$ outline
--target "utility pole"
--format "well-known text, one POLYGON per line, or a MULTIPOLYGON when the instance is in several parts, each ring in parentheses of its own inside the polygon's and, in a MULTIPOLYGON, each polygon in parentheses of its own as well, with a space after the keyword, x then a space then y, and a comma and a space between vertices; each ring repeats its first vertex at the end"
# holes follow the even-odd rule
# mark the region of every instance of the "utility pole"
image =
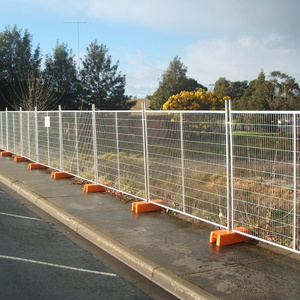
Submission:
POLYGON ((80 34, 79 30, 80 24, 87 24, 87 22, 82 22, 76 21, 78 22, 63 22, 66 24, 77 24, 77 29, 78 45, 78 68, 80 72, 80 34))

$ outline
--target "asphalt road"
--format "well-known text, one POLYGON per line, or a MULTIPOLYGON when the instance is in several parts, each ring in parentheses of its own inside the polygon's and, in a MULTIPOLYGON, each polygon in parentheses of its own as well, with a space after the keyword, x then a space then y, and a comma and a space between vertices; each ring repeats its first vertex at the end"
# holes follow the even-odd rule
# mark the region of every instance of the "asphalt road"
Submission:
POLYGON ((0 299, 131 299, 174 299, 163 291, 142 279, 136 274, 117 263, 94 249, 94 253, 90 252, 89 246, 66 229, 62 228, 58 231, 57 226, 48 220, 46 214, 43 218, 39 217, 42 212, 37 213, 33 212, 34 208, 28 203, 21 203, 6 192, 4 187, 0 184, 0 299), (139 288, 148 291, 148 295, 139 288), (113 268, 108 267, 107 263, 111 264, 113 268), (103 258, 103 262, 99 260, 99 256, 103 258), (65 235, 69 235, 68 239, 65 235))

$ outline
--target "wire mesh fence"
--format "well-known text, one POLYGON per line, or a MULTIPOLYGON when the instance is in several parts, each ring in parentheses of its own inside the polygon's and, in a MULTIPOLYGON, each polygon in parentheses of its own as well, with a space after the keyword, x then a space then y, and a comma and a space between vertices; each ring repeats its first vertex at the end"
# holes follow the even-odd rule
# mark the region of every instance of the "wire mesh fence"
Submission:
POLYGON ((40 112, 36 111, 0 112, 0 147, 4 149, 55 169, 70 173, 82 179, 107 186, 114 190, 142 200, 152 201, 156 199, 163 199, 163 207, 224 228, 244 227, 250 230, 248 234, 257 239, 300 253, 299 174, 300 147, 299 143, 300 115, 296 112, 251 112, 226 110, 222 111, 143 111, 56 111, 40 112))
POLYGON ((203 220, 226 227, 227 223, 228 210, 227 195, 228 185, 226 168, 227 164, 225 112, 204 112, 200 113, 184 112, 147 112, 147 149, 148 179, 149 199, 162 199, 167 207, 203 220))
POLYGON ((300 235, 299 192, 299 126, 299 114, 295 113, 237 112, 232 112, 232 128, 231 132, 232 138, 231 148, 232 170, 232 227, 242 226, 249 229, 252 236, 279 245, 300 251, 299 239, 300 235))

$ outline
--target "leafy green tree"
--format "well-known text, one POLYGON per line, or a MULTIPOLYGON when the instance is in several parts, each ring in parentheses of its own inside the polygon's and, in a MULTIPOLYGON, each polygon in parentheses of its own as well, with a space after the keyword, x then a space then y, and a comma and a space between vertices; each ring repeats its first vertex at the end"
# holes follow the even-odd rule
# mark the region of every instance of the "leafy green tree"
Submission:
POLYGON ((228 80, 227 81, 225 77, 220 77, 216 82, 214 86, 214 93, 228 96, 233 102, 233 108, 237 107, 236 106, 236 103, 238 103, 240 98, 243 96, 248 86, 248 81, 238 81, 232 82, 228 80))
POLYGON ((258 74, 258 78, 250 82, 249 85, 245 91, 244 94, 236 104, 235 108, 239 109, 248 110, 265 110, 269 109, 269 107, 267 99, 267 95, 272 87, 268 81, 266 79, 264 71, 261 71, 259 75, 258 74))
POLYGON ((66 44, 62 43, 62 44, 57 43, 52 55, 47 55, 45 61, 45 71, 46 75, 49 80, 53 80, 54 97, 54 101, 58 104, 60 104, 63 109, 77 109, 81 106, 80 95, 80 83, 78 77, 78 73, 76 69, 76 65, 72 51, 68 49, 66 44))
POLYGON ((278 71, 273 71, 270 76, 270 80, 266 80, 265 72, 261 71, 257 79, 250 82, 242 97, 233 102, 233 109, 252 110, 300 110, 300 89, 294 78, 278 71))
POLYGON ((230 92, 230 88, 231 82, 224 77, 221 77, 215 82, 214 87, 214 92, 220 94, 224 95, 228 95, 230 92))
POLYGON ((112 64, 111 56, 108 54, 108 50, 106 46, 102 44, 99 46, 96 41, 91 43, 87 49, 87 54, 83 61, 83 67, 81 71, 81 79, 85 106, 90 108, 90 104, 95 104, 96 108, 103 110, 122 110, 129 109, 135 105, 135 101, 129 101, 130 97, 125 95, 125 86, 126 82, 125 75, 117 72, 118 68, 118 61, 116 64, 112 64))
POLYGON ((12 109, 18 107, 18 97, 21 93, 25 94, 30 92, 28 85, 28 79, 39 75, 41 60, 40 49, 38 45, 35 50, 32 50, 32 37, 26 29, 24 33, 15 26, 11 29, 8 25, 0 35, 0 89, 1 109, 7 108, 12 109))
POLYGON ((207 90, 207 88, 198 83, 195 79, 189 78, 186 76, 187 71, 187 67, 182 63, 181 63, 180 59, 177 55, 170 63, 168 69, 163 73, 161 81, 159 83, 159 87, 150 98, 151 102, 150 107, 153 109, 158 110, 162 109, 163 105, 171 96, 179 93, 182 91, 194 91, 200 88, 207 90))
POLYGON ((267 100, 269 107, 269 109, 274 110, 300 110, 300 89, 298 84, 293 77, 281 72, 277 71, 272 71, 270 77, 270 83, 273 87, 266 91, 267 96, 267 100))

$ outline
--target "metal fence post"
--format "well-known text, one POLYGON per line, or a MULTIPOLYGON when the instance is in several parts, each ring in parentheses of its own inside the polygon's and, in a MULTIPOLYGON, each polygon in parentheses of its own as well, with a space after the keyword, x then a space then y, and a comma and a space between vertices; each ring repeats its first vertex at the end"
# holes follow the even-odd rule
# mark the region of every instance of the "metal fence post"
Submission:
POLYGON ((116 132, 116 136, 117 158, 118 177, 118 189, 121 190, 121 178, 120 165, 120 161, 119 144, 119 138, 118 121, 118 112, 115 112, 115 122, 116 132))
POLYGON ((30 125, 29 116, 30 114, 28 110, 27 113, 27 127, 28 143, 28 157, 31 158, 31 145, 30 140, 31 142, 30 133, 30 125))
POLYGON ((97 136, 96 121, 95 110, 95 106, 93 103, 92 108, 92 118, 93 136, 93 141, 94 159, 94 179, 97 184, 98 182, 98 163, 97 146, 97 136))
POLYGON ((9 151, 8 146, 8 139, 9 141, 8 136, 8 110, 6 107, 6 151, 9 151))
POLYGON ((3 113, 1 111, 0 113, 0 130, 1 128, 0 135, 1 135, 0 138, 0 146, 3 147, 3 124, 2 117, 3 113))
POLYGON ((181 150, 181 169, 182 187, 182 198, 183 212, 186 212, 185 193, 185 180, 184 163, 184 140, 183 127, 183 123, 182 112, 180 112, 180 132, 181 150))
MULTIPOLYGON (((50 140, 49 133, 50 127, 49 129, 50 123, 49 126, 46 126, 47 138, 47 163, 50 167, 50 140)), ((47 116, 49 119, 50 120, 48 111, 47 113, 47 116)))
POLYGON ((13 111, 12 116, 12 123, 13 139, 13 152, 16 153, 16 149, 15 144, 16 144, 15 141, 15 114, 13 111))
POLYGON ((297 228, 296 224, 297 220, 297 130, 296 113, 294 113, 293 118, 294 122, 293 127, 293 181, 294 195, 294 199, 293 213, 294 211, 293 218, 293 249, 296 250, 296 246, 297 228))
POLYGON ((62 122, 62 118, 61 107, 59 104, 59 136, 60 152, 60 169, 62 172, 64 167, 63 158, 63 137, 62 122))
POLYGON ((36 158, 36 162, 39 162, 39 154, 38 139, 38 122, 37 111, 37 107, 35 107, 35 140, 36 144, 35 142, 36 158))
POLYGON ((146 108, 146 104, 144 101, 142 104, 142 119, 143 139, 143 147, 144 167, 145 187, 145 197, 147 201, 150 201, 150 192, 149 173, 149 168, 148 149, 148 145, 147 126, 147 121, 146 108))
MULTIPOLYGON (((227 189, 228 187, 227 196, 228 197, 227 204, 228 209, 227 214, 228 214, 227 221, 228 222, 227 227, 230 229, 234 229, 234 212, 233 208, 234 190, 234 183, 233 162, 233 131, 232 116, 231 101, 228 102, 229 125, 229 142, 228 139, 228 133, 226 136, 226 144, 227 142, 226 151, 228 152, 227 157, 227 180, 228 184, 227 189)), ((226 130, 228 130, 228 125, 226 125, 226 130)), ((226 124, 228 120, 226 117, 226 124)), ((226 109, 227 111, 227 106, 226 109)))
POLYGON ((76 153, 77 167, 77 175, 79 175, 79 150, 78 137, 78 133, 77 116, 77 112, 73 112, 75 113, 75 149, 76 153))
POLYGON ((22 107, 20 107, 19 115, 20 125, 20 155, 23 156, 23 125, 22 127, 23 120, 22 111, 22 107))

